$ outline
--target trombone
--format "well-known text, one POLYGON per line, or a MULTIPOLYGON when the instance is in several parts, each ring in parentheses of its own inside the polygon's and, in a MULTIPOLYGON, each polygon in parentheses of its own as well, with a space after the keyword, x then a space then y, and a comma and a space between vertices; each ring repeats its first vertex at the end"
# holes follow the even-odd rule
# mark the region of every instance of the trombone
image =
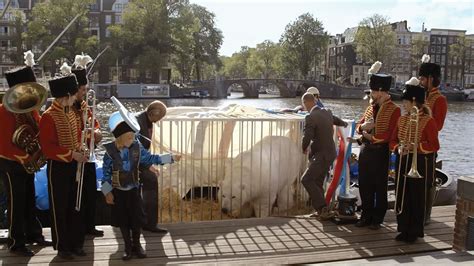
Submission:
MULTIPOLYGON (((86 106, 82 112, 82 120, 84 123, 84 127, 82 131, 80 147, 82 148, 83 155, 87 157, 89 162, 93 162, 94 160, 95 137, 94 137, 96 110, 96 95, 94 90, 90 89, 86 95, 86 106), (88 119, 88 113, 90 109, 92 114, 90 119, 88 119), (87 136, 90 132, 90 140, 87 144, 87 136)), ((81 207, 82 198, 83 182, 84 176, 85 166, 87 162, 78 162, 76 174, 77 189, 76 198, 76 203, 75 207, 76 211, 80 211, 81 207)))
POLYGON ((406 187, 406 178, 424 178, 419 173, 417 167, 417 155, 418 141, 419 119, 419 109, 415 106, 413 106, 410 111, 409 119, 408 124, 408 130, 407 135, 408 145, 401 141, 400 140, 399 153, 399 161, 397 177, 396 195, 395 204, 395 211, 397 215, 400 215, 403 211, 406 187), (408 167, 409 150, 411 147, 412 145, 412 160, 410 169, 408 173, 403 175, 404 181, 402 194, 401 199, 401 205, 402 206, 398 207, 398 200, 401 172, 402 159, 405 148, 408 148, 408 152, 407 157, 405 168, 406 170, 408 167), (415 132, 412 132, 412 122, 415 126, 415 132), (412 138, 412 134, 414 137, 413 142, 411 142, 412 138))

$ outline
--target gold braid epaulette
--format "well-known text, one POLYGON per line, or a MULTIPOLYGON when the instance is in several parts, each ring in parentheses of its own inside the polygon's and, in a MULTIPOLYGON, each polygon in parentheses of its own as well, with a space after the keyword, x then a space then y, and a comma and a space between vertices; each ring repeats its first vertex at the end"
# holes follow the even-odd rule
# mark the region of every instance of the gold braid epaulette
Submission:
POLYGON ((54 101, 52 106, 44 114, 48 114, 52 117, 55 124, 59 145, 62 147, 73 150, 78 150, 78 133, 77 120, 75 112, 71 110, 69 112, 65 112, 62 106, 56 101, 54 101))
POLYGON ((84 108, 85 110, 87 108, 87 104, 84 100, 81 102, 81 106, 80 109, 78 109, 73 105, 72 109, 73 109, 76 116, 77 123, 80 125, 81 130, 83 130, 84 126, 83 115, 84 108))
MULTIPOLYGON (((409 140, 409 137, 410 129, 408 125, 410 124, 410 115, 404 115, 400 117, 398 136, 399 142, 404 144, 405 145, 409 144, 410 143, 414 143, 415 137, 416 124, 413 121, 411 124, 411 136, 409 140)), ((419 119, 418 134, 417 143, 421 143, 420 142, 424 129, 431 117, 429 115, 425 114, 420 114, 419 119)))
POLYGON ((439 97, 444 97, 440 92, 439 90, 435 88, 436 89, 432 89, 428 95, 427 100, 426 98, 427 105, 432 111, 436 102, 439 97))
POLYGON ((376 120, 373 116, 374 110, 372 105, 371 105, 367 108, 365 113, 364 116, 365 121, 367 121, 371 119, 374 119, 376 124, 375 125, 375 132, 372 133, 373 135, 382 133, 386 132, 389 128, 391 117, 393 113, 398 107, 398 106, 391 101, 390 101, 383 104, 382 105, 377 113, 377 115, 376 120))

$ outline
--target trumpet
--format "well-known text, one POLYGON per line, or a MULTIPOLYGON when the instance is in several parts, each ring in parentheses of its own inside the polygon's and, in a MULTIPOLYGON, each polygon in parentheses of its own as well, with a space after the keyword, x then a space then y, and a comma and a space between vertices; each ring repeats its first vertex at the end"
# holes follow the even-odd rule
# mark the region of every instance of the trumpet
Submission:
POLYGON ((398 167, 397 181, 396 192, 395 207, 395 211, 397 215, 401 214, 403 211, 406 187, 406 178, 424 178, 419 173, 417 167, 417 153, 418 141, 419 119, 419 109, 415 106, 413 106, 410 111, 410 115, 409 119, 408 124, 407 140, 408 144, 400 140, 399 151, 400 157, 398 167), (408 167, 408 159, 410 146, 413 147, 412 156, 412 160, 410 169, 408 173, 403 175, 404 181, 402 194, 401 199, 401 205, 402 206, 398 207, 398 199, 401 174, 402 157, 405 150, 408 149, 407 159, 406 162, 405 169, 409 168, 408 167), (415 126, 415 132, 412 132, 412 126, 413 122, 415 126))
MULTIPOLYGON (((81 140, 80 146, 82 150, 84 156, 88 157, 88 162, 93 162, 95 157, 94 151, 95 145, 94 131, 96 111, 96 95, 94 90, 90 89, 86 95, 86 105, 82 113, 82 120, 84 123, 84 127, 82 131, 81 140), (88 117, 89 109, 92 114, 90 120, 88 117), (90 140, 87 144, 87 137, 90 132, 90 140)), ((75 207, 76 211, 80 211, 81 207, 82 197, 83 181, 86 162, 78 162, 76 174, 77 189, 76 198, 76 203, 75 207)))

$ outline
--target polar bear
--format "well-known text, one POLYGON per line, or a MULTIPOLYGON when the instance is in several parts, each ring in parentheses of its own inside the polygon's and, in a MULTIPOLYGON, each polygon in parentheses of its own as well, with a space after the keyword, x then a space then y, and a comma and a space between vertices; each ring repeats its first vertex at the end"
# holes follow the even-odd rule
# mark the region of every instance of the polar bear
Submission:
POLYGON ((244 218, 253 216, 260 217, 265 217, 271 215, 274 211, 274 207, 278 207, 279 213, 293 207, 295 193, 294 192, 293 185, 303 170, 303 166, 304 156, 300 150, 298 145, 289 138, 281 136, 267 136, 253 146, 253 148, 242 153, 225 166, 225 175, 220 185, 219 199, 222 205, 222 211, 231 215, 231 216, 244 218))

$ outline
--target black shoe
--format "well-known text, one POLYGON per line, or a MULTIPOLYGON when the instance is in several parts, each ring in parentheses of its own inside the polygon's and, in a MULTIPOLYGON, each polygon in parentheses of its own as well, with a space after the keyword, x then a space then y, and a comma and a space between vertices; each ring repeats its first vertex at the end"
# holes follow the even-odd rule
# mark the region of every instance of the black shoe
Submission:
POLYGON ((410 243, 410 244, 415 242, 416 241, 418 237, 413 235, 408 235, 405 240, 405 242, 410 243))
POLYGON ((77 256, 83 257, 87 255, 83 249, 81 248, 75 248, 77 249, 73 249, 72 254, 76 255, 77 256))
POLYGON ((131 248, 129 249, 125 249, 122 257, 122 260, 126 261, 131 259, 132 257, 132 252, 131 248))
POLYGON ((98 230, 94 228, 90 230, 87 233, 87 235, 91 235, 95 237, 102 237, 104 236, 104 232, 102 230, 98 230))
POLYGON ((362 227, 369 226, 370 224, 367 220, 363 219, 359 219, 359 221, 354 225, 357 227, 362 227))
POLYGON ((31 257, 35 255, 35 252, 28 248, 28 247, 22 246, 24 247, 19 247, 11 248, 10 251, 12 253, 21 256, 27 257, 31 257))
POLYGON ((406 233, 402 232, 403 233, 398 234, 395 239, 397 241, 406 241, 407 236, 406 233))
POLYGON ((39 246, 47 247, 48 246, 53 246, 53 245, 52 241, 43 237, 37 237, 39 238, 32 239, 25 241, 29 244, 35 244, 35 243, 39 246))
POLYGON ((147 257, 146 253, 142 247, 140 246, 142 245, 134 245, 132 249, 132 253, 136 255, 139 258, 145 258, 147 257))
POLYGON ((168 231, 165 229, 155 226, 156 227, 143 227, 143 230, 155 233, 166 234, 168 231))
POLYGON ((378 223, 372 223, 369 227, 369 229, 374 230, 379 230, 381 227, 382 226, 378 223))
POLYGON ((67 260, 71 260, 75 258, 73 257, 71 252, 65 251, 58 251, 57 256, 61 258, 67 260))

